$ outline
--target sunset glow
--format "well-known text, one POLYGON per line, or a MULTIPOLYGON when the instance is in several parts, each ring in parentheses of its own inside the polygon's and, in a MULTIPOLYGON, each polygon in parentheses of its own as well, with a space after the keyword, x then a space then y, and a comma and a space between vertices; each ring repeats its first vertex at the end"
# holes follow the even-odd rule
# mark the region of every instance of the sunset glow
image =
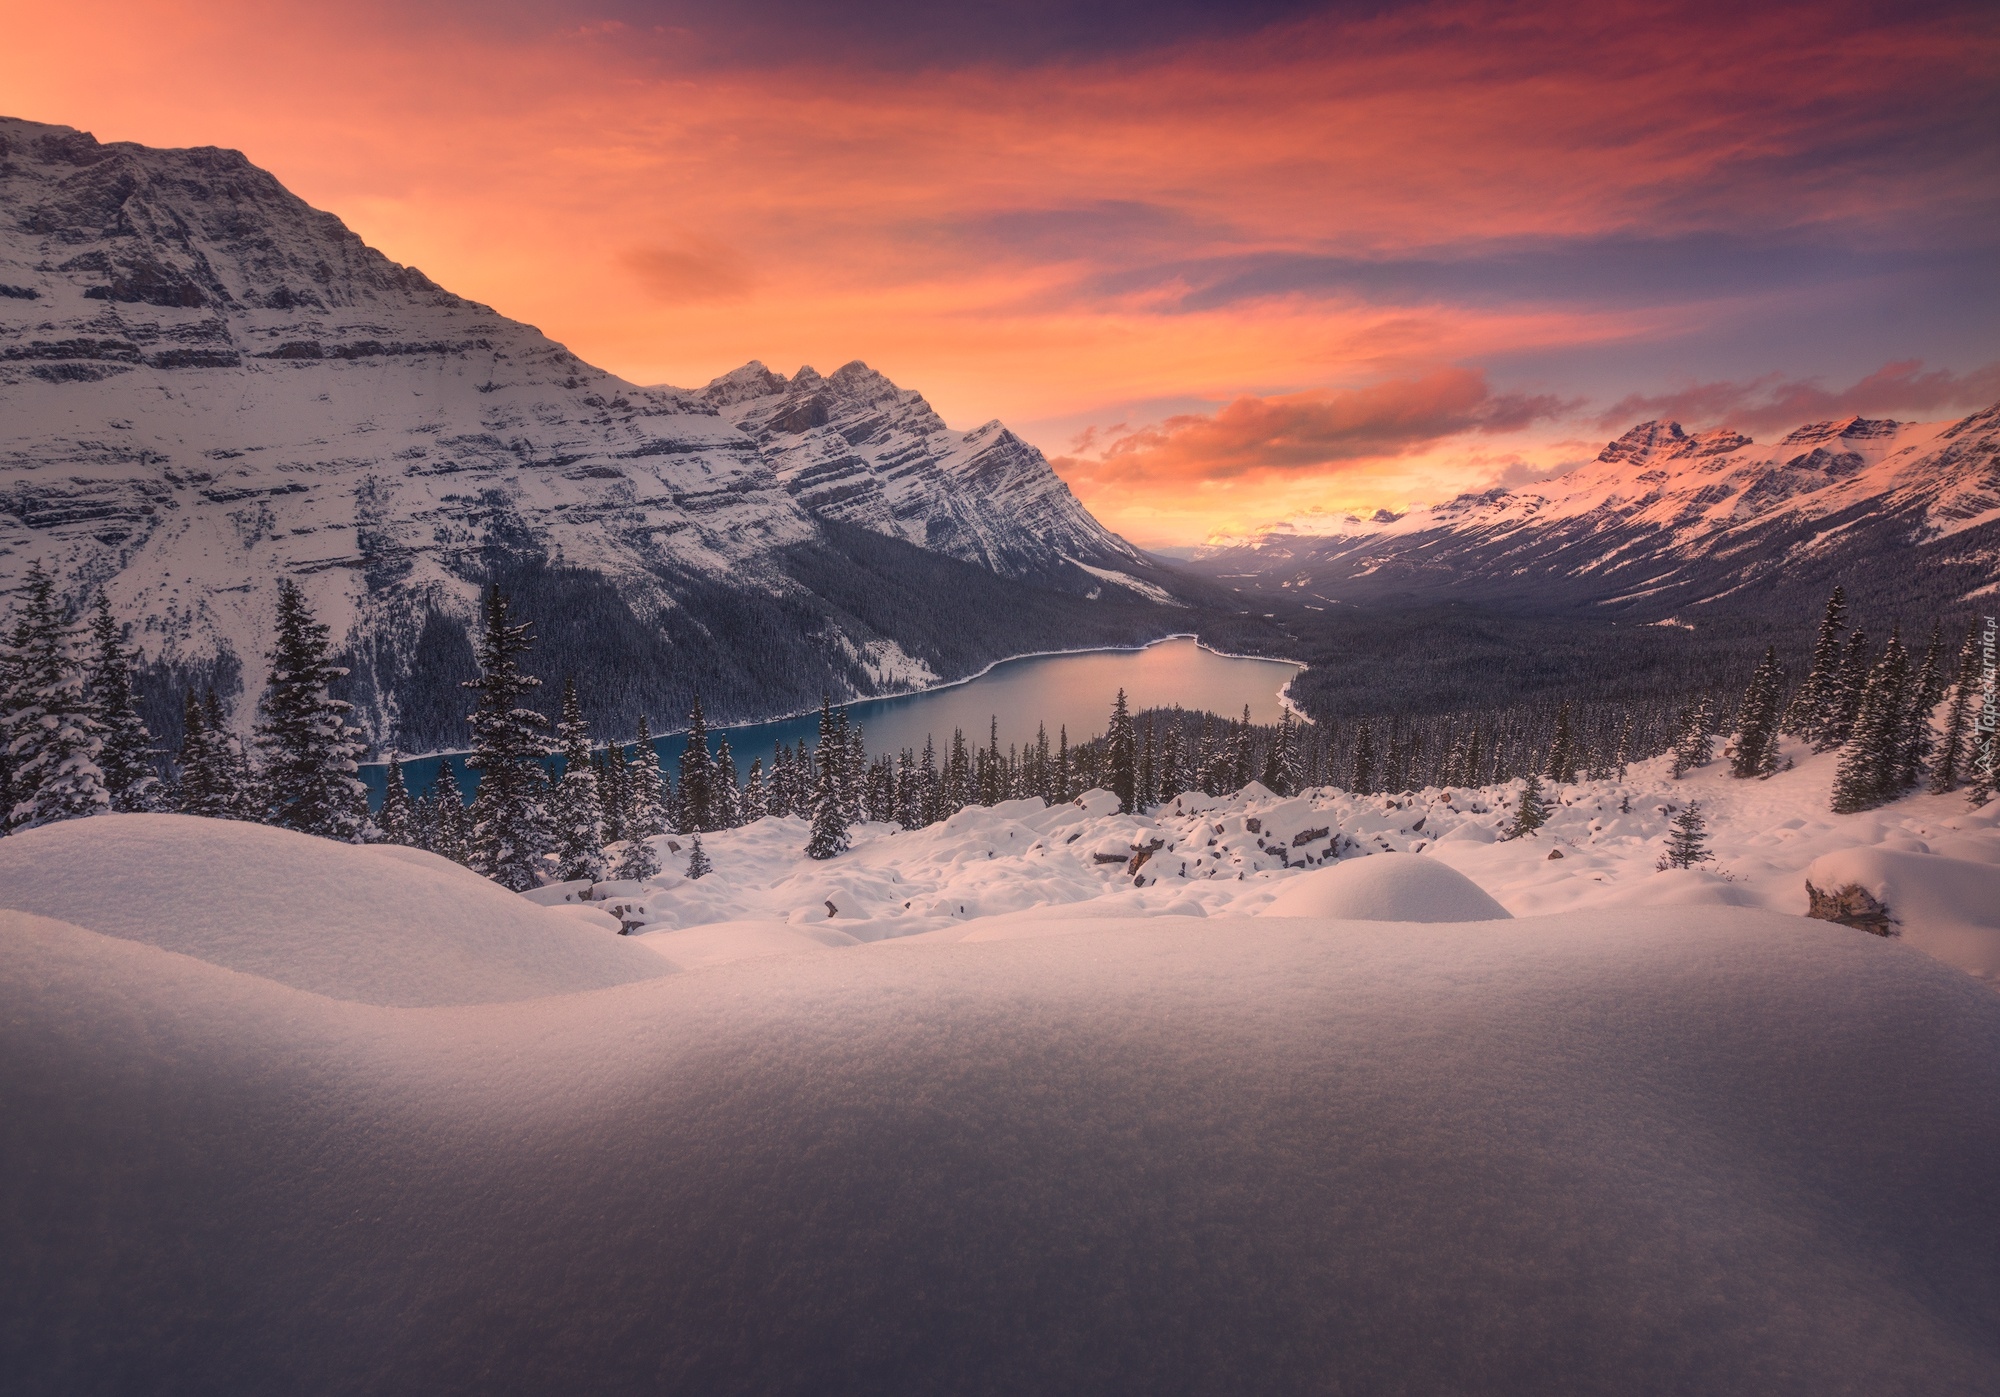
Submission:
POLYGON ((1931 417, 2000 398, 2000 164, 1994 112, 2000 24, 1990 6, 1734 8, 1643 4, 1260 6, 1223 20, 1191 6, 1108 8, 1091 21, 950 20, 889 4, 828 16, 792 6, 558 5, 9 4, 0 73, 5 113, 150 144, 234 146, 384 251, 637 382, 695 386, 754 357, 783 372, 865 359, 966 428, 998 416, 1044 449, 1098 516, 1143 544, 1187 543, 1301 510, 1391 506, 1561 468, 1649 415, 1761 433, 1844 411, 1931 417))

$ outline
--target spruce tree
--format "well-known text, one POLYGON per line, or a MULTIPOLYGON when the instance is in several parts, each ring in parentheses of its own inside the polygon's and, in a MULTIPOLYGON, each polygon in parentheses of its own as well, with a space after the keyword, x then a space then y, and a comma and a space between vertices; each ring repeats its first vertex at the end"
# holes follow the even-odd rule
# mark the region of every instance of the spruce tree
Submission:
POLYGON ((1873 668, 1869 656, 1866 632, 1856 628, 1844 648, 1837 684, 1828 712, 1827 720, 1814 744, 1815 752, 1831 750, 1845 745, 1851 736, 1873 668))
POLYGON ((685 872, 686 877, 692 880, 698 880, 713 871, 713 867, 704 849, 699 831, 692 832, 685 872))
POLYGON ((1182 756, 1182 740, 1180 728, 1177 723, 1169 727, 1161 743, 1159 763, 1158 797, 1161 802, 1169 802, 1184 792, 1187 786, 1182 756))
POLYGON ((1763 778, 1777 771, 1779 703, 1784 677, 1773 647, 1767 647, 1765 655, 1755 671, 1740 708, 1740 728, 1729 750, 1732 775, 1739 779, 1763 778))
POLYGON ((393 752, 389 756, 385 778, 385 792, 383 801, 374 822, 382 842, 411 847, 420 847, 416 805, 407 788, 399 756, 393 752))
POLYGON ((665 833, 668 825, 664 781, 657 748, 650 732, 647 718, 642 713, 632 755, 626 764, 627 809, 624 833, 627 840, 634 842, 646 841, 665 833))
POLYGON ((182 741, 178 756, 174 798, 175 806, 181 813, 209 818, 234 818, 236 793, 231 787, 227 771, 217 759, 217 746, 211 734, 203 706, 191 687, 185 693, 182 741))
POLYGON ((851 723, 848 713, 844 707, 838 714, 838 727, 842 742, 841 786, 842 800, 842 818, 850 825, 864 818, 864 801, 868 766, 865 744, 860 723, 851 723))
POLYGON ((1135 810, 1137 802, 1137 766, 1136 737, 1124 689, 1120 688, 1116 694, 1111 711, 1107 736, 1108 774, 1109 790, 1118 798, 1120 812, 1129 814, 1135 810))
POLYGON ((689 717, 689 727, 679 762, 678 784, 679 826, 682 832, 710 831, 715 829, 712 793, 713 765, 707 742, 707 729, 700 699, 696 694, 689 717))
POLYGON ((933 738, 928 732, 918 769, 919 795, 918 821, 920 827, 927 827, 943 817, 941 810, 941 775, 937 764, 933 738))
POLYGON ((1909 697, 1900 735, 1896 786, 1900 790, 1916 785, 1927 771, 1936 745, 1936 736, 1932 724, 1933 716, 1946 688, 1941 622, 1934 622, 1920 667, 1910 682, 1909 697))
POLYGON ((605 877, 603 847, 606 842, 602 807, 595 766, 592 761, 588 725, 582 711, 574 679, 565 678, 556 737, 565 767, 550 800, 554 852, 557 856, 556 878, 561 881, 581 880, 600 881, 605 877))
POLYGON ((1550 780, 1560 784, 1574 784, 1576 772, 1576 758, 1569 702, 1562 702, 1557 713, 1554 734, 1547 760, 1545 773, 1550 780))
POLYGON ((1698 863, 1712 860, 1713 854, 1706 848, 1707 838, 1699 803, 1691 803, 1675 816, 1668 837, 1666 849, 1656 866, 1660 871, 1672 868, 1689 868, 1698 863))
POLYGON ((135 656, 124 647, 122 633, 112 614, 108 598, 100 592, 91 622, 92 656, 86 675, 86 694, 105 732, 98 761, 114 812, 143 812, 157 808, 164 793, 154 762, 153 739, 136 710, 133 683, 135 656))
POLYGON ((1074 784, 1072 759, 1067 737, 1066 723, 1059 728, 1059 741, 1051 783, 1050 803, 1065 803, 1073 799, 1077 792, 1074 784))
POLYGON ((1366 796, 1374 793, 1376 755, 1372 731, 1369 723, 1364 718, 1357 728, 1352 763, 1353 774, 1351 788, 1354 794, 1366 796))
POLYGON ((736 765, 727 735, 723 734, 719 739, 709 771, 709 787, 710 818, 715 829, 735 829, 743 823, 736 765))
POLYGON ((631 809, 631 772, 623 744, 609 743, 602 758, 596 764, 605 844, 621 843, 627 840, 631 809))
POLYGON ((266 821, 279 826, 340 841, 357 841, 368 822, 366 789, 357 772, 364 748, 360 732, 347 721, 353 705, 332 696, 331 685, 349 671, 331 663, 330 629, 314 617, 298 584, 288 578, 280 581, 277 605, 277 631, 270 657, 271 666, 255 732, 259 758, 258 784, 266 821))
POLYGON ((1548 819, 1548 810, 1539 777, 1532 769, 1525 777, 1515 818, 1505 838, 1512 839, 1519 838, 1541 827, 1548 819))
POLYGON ((766 813, 767 801, 767 782, 761 758, 754 758, 748 772, 739 803, 739 823, 753 823, 766 813))
POLYGON ((472 863, 472 826, 471 815, 455 772, 449 760, 441 761, 428 794, 424 799, 428 826, 428 847, 430 851, 469 867, 472 863))
POLYGON ((1969 629, 1959 654, 1951 701, 1947 710, 1944 728, 1935 745, 1929 773, 1928 789, 1935 794, 1944 794, 1957 789, 1964 772, 1978 682, 1977 629, 1969 629))
POLYGON ((481 775, 472 806, 468 853, 471 868, 519 893, 539 886, 553 840, 547 804, 549 783, 543 761, 548 754, 548 719, 522 702, 542 682, 521 670, 521 658, 530 647, 529 624, 513 622, 504 593, 490 584, 484 603, 484 630, 477 653, 480 675, 463 686, 479 693, 475 710, 470 716, 473 749, 466 764, 481 775))
POLYGON ((109 812, 112 804, 99 763, 105 734, 86 691, 85 676, 72 650, 70 630, 54 594, 53 580, 37 562, 29 564, 21 603, 0 674, 0 735, 4 735, 9 765, 9 795, 12 801, 6 828, 17 830, 109 812))
POLYGON ((1688 771, 1707 765, 1713 758, 1714 736, 1713 708, 1709 698, 1703 696, 1688 705, 1681 716, 1674 745, 1673 778, 1678 779, 1688 771))
MULTIPOLYGON (((810 827, 805 853, 812 859, 825 860, 844 852, 849 846, 848 826, 843 809, 843 767, 846 755, 844 736, 836 723, 828 697, 823 697, 816 762, 818 769, 811 796, 810 827)), ((963 740, 960 732, 956 742, 955 759, 963 758, 963 740)))
POLYGON ((215 688, 211 686, 206 689, 203 701, 203 711, 216 769, 220 774, 222 788, 227 792, 230 807, 227 817, 247 821, 260 821, 264 813, 263 799, 244 746, 235 734, 215 688))
POLYGON ((1907 658, 1894 632, 1866 683, 1848 741, 1843 748, 1832 789, 1831 806, 1834 813, 1852 813, 1878 806, 1898 795, 1909 677, 1907 658))
POLYGON ((1836 585, 1823 612, 1808 673, 1784 718, 1783 731, 1812 741, 1816 752, 1839 744, 1823 741, 1836 722, 1842 696, 1843 654, 1841 635, 1846 628, 1844 589, 1836 585))

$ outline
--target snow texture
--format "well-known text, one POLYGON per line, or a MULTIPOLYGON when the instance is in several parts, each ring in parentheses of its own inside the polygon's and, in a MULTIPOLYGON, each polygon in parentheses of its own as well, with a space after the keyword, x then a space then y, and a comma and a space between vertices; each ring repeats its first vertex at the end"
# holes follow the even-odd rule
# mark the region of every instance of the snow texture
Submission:
POLYGON ((671 967, 615 933, 618 924, 599 909, 542 909, 439 856, 391 846, 351 846, 267 826, 165 814, 127 814, 64 822, 0 839, 0 906, 50 917, 333 999, 394 1006, 475 1004, 602 988, 667 973, 671 967))
POLYGON ((8 1392, 591 1393, 1131 1392, 1975 1394, 2000 1388, 2000 995, 1896 941, 1761 911, 1705 907, 1420 926, 1247 918, 1105 918, 990 943, 889 943, 766 959, 510 1004, 394 1010, 328 998, 146 944, 20 913, 0 914, 0 1314, 8 1392))

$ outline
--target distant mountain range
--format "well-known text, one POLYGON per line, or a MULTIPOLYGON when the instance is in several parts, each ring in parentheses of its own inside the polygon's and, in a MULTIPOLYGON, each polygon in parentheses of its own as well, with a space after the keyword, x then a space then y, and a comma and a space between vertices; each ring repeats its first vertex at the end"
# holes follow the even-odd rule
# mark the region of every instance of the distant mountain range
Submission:
POLYGON ((1196 553, 1190 565, 1243 591, 1309 608, 1460 601, 1517 610, 1585 609, 1596 615, 1653 622, 1813 608, 1834 583, 1843 583, 1872 611, 1921 619, 1987 604, 2000 589, 2000 404, 1953 422, 1910 423, 1854 417, 1804 426, 1768 446, 1727 428, 1690 435, 1676 422, 1646 422, 1607 445, 1592 463, 1546 484, 1463 495, 1435 507, 1282 526, 1243 538, 1218 539, 1196 553))
POLYGON ((1010 652, 1150 640, 1203 618, 1224 594, 1141 553, 1094 520, 1034 448, 997 423, 954 433, 921 398, 861 364, 785 377, 754 362, 696 391, 634 385, 583 362, 561 345, 386 258, 233 151, 105 144, 72 129, 0 118, 0 589, 40 558, 75 596, 102 587, 136 631, 160 713, 177 684, 258 680, 279 577, 296 577, 352 654, 354 694, 376 740, 416 749, 460 741, 475 597, 488 580, 506 584, 540 627, 544 673, 574 672, 606 730, 683 712, 697 688, 718 719, 759 717, 836 697, 896 692, 967 674, 1010 652))

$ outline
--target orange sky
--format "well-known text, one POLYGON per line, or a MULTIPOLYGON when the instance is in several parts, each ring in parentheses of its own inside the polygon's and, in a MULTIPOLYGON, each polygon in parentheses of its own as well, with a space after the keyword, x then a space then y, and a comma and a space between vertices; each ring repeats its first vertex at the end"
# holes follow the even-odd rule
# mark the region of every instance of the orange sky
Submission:
POLYGON ((1591 455, 1624 410, 1770 429, 1801 408, 1936 415, 2000 396, 1995 95, 2000 29, 1984 7, 1731 10, 1628 4, 1275 7, 1257 23, 1222 21, 1196 3, 1038 44, 1031 29, 960 30, 916 7, 745 5, 742 20, 674 4, 557 5, 23 4, 0 0, 0 111, 153 144, 235 146, 389 254, 637 381, 696 385, 753 357, 783 371, 862 358, 925 395, 958 427, 1000 416, 1048 451, 1094 511, 1142 543, 1187 542, 1306 507, 1394 506, 1591 455))

